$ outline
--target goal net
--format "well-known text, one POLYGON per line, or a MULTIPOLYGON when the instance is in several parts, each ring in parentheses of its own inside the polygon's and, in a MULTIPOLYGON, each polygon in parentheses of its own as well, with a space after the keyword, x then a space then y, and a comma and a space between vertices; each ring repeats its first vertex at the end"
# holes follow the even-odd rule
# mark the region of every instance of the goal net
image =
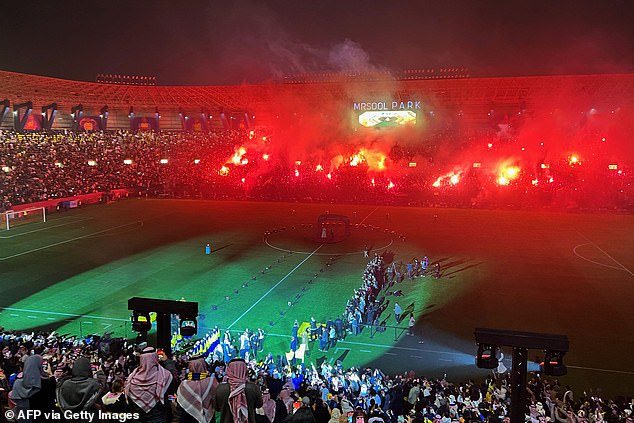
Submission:
POLYGON ((31 208, 18 211, 7 211, 2 214, 5 228, 7 231, 16 227, 31 223, 46 222, 46 209, 43 207, 38 207, 34 208, 31 208))

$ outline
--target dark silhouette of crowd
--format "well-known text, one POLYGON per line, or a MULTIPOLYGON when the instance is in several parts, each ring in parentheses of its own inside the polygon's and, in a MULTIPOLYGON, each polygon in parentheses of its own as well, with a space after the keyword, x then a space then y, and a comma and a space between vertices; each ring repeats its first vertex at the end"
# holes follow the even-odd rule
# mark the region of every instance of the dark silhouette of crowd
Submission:
MULTIPOLYGON (((510 409, 510 380, 507 374, 493 374, 480 381, 469 380, 461 382, 425 377, 409 372, 389 376, 376 368, 344 368, 339 360, 332 364, 326 360, 317 366, 291 365, 281 362, 234 359, 226 363, 201 356, 191 357, 184 353, 173 356, 144 345, 133 345, 122 339, 61 336, 53 332, 22 333, 2 330, 0 334, 0 394, 1 422, 12 415, 6 411, 12 410, 18 421, 48 421, 44 414, 27 419, 19 410, 38 410, 44 413, 58 413, 64 421, 88 421, 90 412, 97 422, 115 418, 121 421, 164 422, 172 421, 209 423, 217 412, 221 423, 303 423, 345 423, 352 416, 355 422, 374 423, 423 422, 508 421, 510 409)), ((527 422, 631 422, 634 399, 621 397, 615 400, 603 398, 600 392, 575 392, 569 387, 535 372, 528 382, 528 405, 525 411, 527 422)))

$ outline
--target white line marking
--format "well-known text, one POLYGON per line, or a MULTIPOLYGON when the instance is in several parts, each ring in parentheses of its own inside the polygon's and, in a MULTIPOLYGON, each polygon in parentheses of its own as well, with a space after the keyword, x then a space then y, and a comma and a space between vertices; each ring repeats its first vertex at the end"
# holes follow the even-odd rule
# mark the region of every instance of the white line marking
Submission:
POLYGON ((45 246, 37 248, 5 257, 1 257, 0 261, 4 261, 24 255, 39 251, 53 247, 71 242, 82 239, 102 233, 111 231, 120 228, 128 226, 135 224, 135 225, 143 221, 135 221, 129 223, 105 229, 100 231, 62 241, 45 246))
POLYGON ((424 357, 416 355, 411 355, 409 356, 413 358, 417 358, 421 359, 424 357))
POLYGON ((440 361, 453 362, 453 360, 449 359, 438 358, 437 360, 440 361))
POLYGON ((566 365, 567 369, 568 368, 583 370, 588 370, 601 372, 614 373, 632 375, 634 375, 634 371, 626 371, 607 369, 603 369, 587 367, 576 366, 566 365))
POLYGON ((582 255, 577 252, 577 248, 589 245, 593 245, 593 243, 589 242, 590 243, 586 243, 578 245, 573 248, 573 252, 577 257, 594 264, 604 267, 616 270, 622 270, 621 268, 614 266, 609 265, 602 263, 589 259, 582 255))
POLYGON ((316 249, 296 266, 285 276, 272 287, 259 299, 241 315, 232 323, 226 329, 230 329, 250 311, 266 297, 271 292, 278 286, 305 262, 317 252, 324 244, 320 244, 316 249))
POLYGON ((358 225, 360 225, 377 210, 378 210, 379 206, 378 206, 373 210, 360 222, 359 223, 358 225))
POLYGON ((17 314, 10 314, 10 316, 15 317, 19 317, 19 315, 17 314))
POLYGON ((128 319, 114 318, 99 316, 79 314, 66 313, 58 312, 54 312, 38 310, 27 309, 8 307, 0 307, 0 309, 12 311, 18 311, 34 313, 54 315, 62 316, 75 317, 86 317, 98 319, 120 321, 124 321, 126 322, 130 320, 128 319))
MULTIPOLYGON (((264 240, 265 244, 269 247, 279 251, 286 252, 291 251, 296 254, 311 254, 310 252, 293 250, 286 248, 282 248, 272 245, 268 240, 268 235, 264 240)), ((353 252, 347 252, 343 253, 339 252, 318 253, 314 255, 320 256, 351 255, 358 255, 364 253, 364 250, 353 252)), ((371 249, 370 252, 375 251, 383 250, 388 248, 394 243, 393 239, 390 239, 390 241, 387 245, 371 249)))
POLYGON ((374 344, 364 343, 360 342, 346 341, 338 341, 342 343, 362 346, 377 347, 389 349, 397 349, 407 351, 421 352, 443 354, 460 356, 463 357, 469 354, 455 352, 443 351, 424 349, 416 348, 402 347, 394 345, 374 344))
POLYGON ((68 225, 87 220, 91 220, 94 218, 90 218, 86 217, 88 218, 81 218, 68 222, 56 225, 53 225, 42 228, 29 231, 11 235, 7 236, 0 236, 0 239, 8 239, 25 235, 46 230, 54 228, 68 225))
POLYGON ((368 350, 361 350, 361 349, 358 351, 366 353, 370 353, 372 351, 368 350))
POLYGON ((583 234, 581 232, 577 231, 580 235, 592 244, 600 251, 618 265, 620 266, 620 268, 634 277, 634 273, 617 260, 600 247, 598 245, 583 234))

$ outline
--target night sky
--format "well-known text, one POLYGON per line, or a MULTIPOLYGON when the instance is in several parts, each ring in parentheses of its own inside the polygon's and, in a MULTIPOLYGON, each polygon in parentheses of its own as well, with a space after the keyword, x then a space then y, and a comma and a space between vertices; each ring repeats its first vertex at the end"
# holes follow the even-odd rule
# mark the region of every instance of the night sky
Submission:
POLYGON ((176 0, 32 1, 8 1, 0 11, 0 69, 4 70, 91 81, 98 72, 157 76, 161 85, 205 85, 264 82, 286 74, 319 71, 397 71, 411 69, 465 66, 470 68, 472 76, 531 75, 634 72, 634 0, 562 1, 483 1, 475 0, 447 1, 399 0, 385 1, 327 0, 313 1, 261 0, 221 1, 176 0))

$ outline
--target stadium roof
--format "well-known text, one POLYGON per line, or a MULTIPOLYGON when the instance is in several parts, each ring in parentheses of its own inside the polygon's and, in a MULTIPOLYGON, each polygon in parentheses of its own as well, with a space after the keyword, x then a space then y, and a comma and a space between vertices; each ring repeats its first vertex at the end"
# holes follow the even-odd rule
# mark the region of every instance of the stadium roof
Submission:
POLYGON ((86 108, 99 108, 106 104, 111 109, 126 109, 133 105, 135 111, 159 109, 163 112, 180 108, 197 111, 206 109, 213 113, 247 111, 266 119, 271 110, 271 106, 290 97, 299 98, 307 104, 318 105, 335 101, 352 102, 383 95, 403 101, 415 98, 424 100, 427 106, 436 110, 447 108, 462 108, 480 112, 499 106, 523 104, 528 108, 536 104, 547 104, 553 108, 566 106, 572 97, 578 107, 617 107, 634 102, 634 74, 615 74, 448 79, 426 80, 405 80, 363 81, 339 80, 286 84, 274 84, 219 86, 143 86, 106 84, 68 80, 10 72, 0 71, 0 99, 7 98, 13 103, 32 101, 36 107, 56 102, 63 111, 81 103, 86 108))

